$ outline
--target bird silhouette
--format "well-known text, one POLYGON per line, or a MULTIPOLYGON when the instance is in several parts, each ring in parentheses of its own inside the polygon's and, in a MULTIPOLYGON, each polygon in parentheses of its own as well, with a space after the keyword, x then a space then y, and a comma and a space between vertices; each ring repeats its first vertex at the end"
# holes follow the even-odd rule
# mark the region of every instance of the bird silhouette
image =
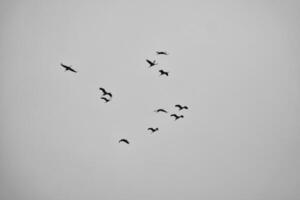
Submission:
POLYGON ((128 140, 126 139, 121 139, 120 138, 119 143, 123 142, 127 144, 130 144, 128 140))
POLYGON ((176 104, 175 107, 176 107, 180 110, 179 111, 184 109, 188 109, 188 107, 187 106, 183 106, 179 104, 176 104))
POLYGON ((156 51, 156 54, 159 55, 168 55, 168 53, 164 51, 156 51))
POLYGON ((101 97, 101 100, 102 98, 105 102, 106 103, 107 103, 111 100, 105 97, 101 97))
POLYGON ((64 68, 65 68, 65 71, 71 71, 75 73, 77 73, 77 71, 75 71, 72 67, 71 69, 72 65, 70 66, 65 65, 62 63, 59 64, 64 68))
POLYGON ((151 132, 152 133, 153 133, 159 130, 159 128, 149 128, 146 130, 150 130, 151 132))
POLYGON ((175 117, 175 120, 177 120, 181 118, 184 118, 184 116, 182 115, 179 116, 175 114, 171 114, 170 116, 173 117, 175 117))
POLYGON ((102 91, 103 95, 102 93, 103 96, 107 95, 108 96, 111 98, 112 98, 112 93, 106 91, 104 88, 100 87, 99 90, 102 91))
POLYGON ((154 111, 158 113, 160 112, 169 113, 164 109, 158 109, 154 111))
POLYGON ((147 63, 148 61, 149 67, 152 67, 158 64, 156 61, 156 60, 151 61, 147 59, 146 58, 147 63))
POLYGON ((169 72, 163 70, 159 70, 160 74, 160 76, 163 75, 169 76, 169 72))

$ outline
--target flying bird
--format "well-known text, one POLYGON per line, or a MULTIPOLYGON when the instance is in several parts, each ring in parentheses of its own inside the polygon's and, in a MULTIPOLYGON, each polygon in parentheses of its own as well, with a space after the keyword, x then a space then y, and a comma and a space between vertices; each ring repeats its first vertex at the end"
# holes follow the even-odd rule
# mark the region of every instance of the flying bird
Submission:
POLYGON ((111 99, 112 97, 112 93, 106 91, 104 88, 100 87, 99 90, 102 91, 103 95, 103 96, 108 95, 111 99))
POLYGON ((158 113, 160 112, 169 113, 164 109, 158 109, 154 111, 158 113))
POLYGON ((106 103, 107 103, 111 100, 105 97, 101 97, 101 100, 102 98, 105 102, 106 103))
POLYGON ((181 118, 184 118, 184 116, 182 115, 179 116, 175 114, 171 114, 170 116, 173 117, 175 117, 175 120, 177 120, 181 118))
POLYGON ((127 144, 130 144, 128 140, 126 139, 121 139, 120 138, 119 143, 123 142, 127 144))
POLYGON ((149 128, 146 130, 149 130, 153 133, 159 130, 159 128, 149 128))
POLYGON ((64 68, 65 68, 65 71, 71 71, 75 73, 77 73, 77 71, 75 71, 72 67, 72 65, 70 66, 65 65, 62 63, 59 64, 64 68))
POLYGON ((177 104, 174 106, 176 107, 180 110, 179 111, 184 109, 188 109, 188 107, 186 106, 184 106, 177 104))
POLYGON ((163 70, 159 70, 160 74, 160 76, 163 75, 169 76, 169 72, 163 70))
POLYGON ((156 51, 156 54, 159 55, 168 55, 168 53, 164 51, 156 51))
POLYGON ((156 60, 151 61, 147 59, 146 58, 147 63, 148 61, 149 67, 152 67, 158 64, 156 61, 156 60))

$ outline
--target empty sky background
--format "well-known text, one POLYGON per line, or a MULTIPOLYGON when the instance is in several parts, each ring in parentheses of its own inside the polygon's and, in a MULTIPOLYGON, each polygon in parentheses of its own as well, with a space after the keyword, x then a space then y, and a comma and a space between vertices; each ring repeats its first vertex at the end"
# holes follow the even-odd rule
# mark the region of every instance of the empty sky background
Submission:
POLYGON ((180 200, 184 199, 195 200, 296 200, 300 198, 299 150, 300 118, 300 3, 296 1, 143 1, 119 1, 115 0, 83 1, 0 1, 0 92, 0 199, 7 200, 139 200, 180 200), (153 110, 161 107, 176 113, 174 105, 178 103, 190 106, 190 111, 184 111, 185 118, 176 122, 166 115, 156 115, 153 110), (100 98, 99 86, 105 87, 115 95, 110 104, 104 104, 100 98), (66 72, 59 66, 60 62, 71 65, 78 70, 77 74, 66 72), (159 66, 149 70, 145 58, 158 60, 159 66), (159 77, 158 68, 170 71, 168 79, 159 77), (152 136, 147 133, 147 127, 159 127, 160 131, 152 136), (156 57, 155 50, 167 50, 171 55, 156 57), (119 138, 127 138, 132 144, 118 144, 119 138))

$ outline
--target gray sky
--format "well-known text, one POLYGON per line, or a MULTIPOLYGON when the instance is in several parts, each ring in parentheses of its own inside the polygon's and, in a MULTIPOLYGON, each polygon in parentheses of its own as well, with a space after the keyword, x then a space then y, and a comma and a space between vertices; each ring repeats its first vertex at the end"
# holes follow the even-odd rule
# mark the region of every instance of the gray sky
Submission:
POLYGON ((184 199, 227 200, 296 200, 300 198, 299 150, 300 116, 300 21, 300 3, 296 1, 143 1, 68 1, 54 0, 50 1, 1 1, 0 6, 0 91, 0 199, 11 200, 92 200, 96 199, 111 200, 180 200, 184 199), (164 115, 156 115, 152 110, 162 107, 174 112, 176 103, 188 105, 191 109, 184 112, 185 118, 176 122, 164 115), (101 85, 114 93, 114 98, 110 104, 102 103, 98 89, 101 85), (79 73, 65 73, 59 65, 60 61, 72 65, 79 73), (149 70, 145 58, 156 59, 159 63, 158 68, 149 70), (170 70, 170 78, 160 78, 157 69, 170 70), (151 126, 161 128, 157 135, 149 135, 146 129, 151 126), (155 50, 167 50, 171 55, 156 57, 155 50), (118 144, 119 138, 129 138, 131 145, 118 144))

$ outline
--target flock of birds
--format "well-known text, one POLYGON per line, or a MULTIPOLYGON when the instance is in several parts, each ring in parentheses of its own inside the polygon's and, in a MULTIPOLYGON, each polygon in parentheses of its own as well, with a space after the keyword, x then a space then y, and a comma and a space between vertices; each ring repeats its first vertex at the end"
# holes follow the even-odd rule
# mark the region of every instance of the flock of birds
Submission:
MULTIPOLYGON (((103 103, 107 103, 111 101, 113 97, 112 93, 106 90, 105 88, 101 87, 98 89, 102 92, 101 99, 105 102, 103 103)), ((64 71, 69 71, 75 73, 77 73, 77 71, 72 68, 72 65, 69 66, 62 63, 60 63, 61 67, 62 67, 66 70, 64 71)), ((187 110, 189 109, 188 106, 184 106, 179 104, 177 104, 173 106, 179 110, 177 111, 187 110)), ((159 64, 154 60, 152 61, 148 59, 146 59, 146 61, 149 65, 149 68, 151 68, 159 64)), ((169 117, 174 117, 174 119, 175 121, 181 119, 179 118, 184 118, 184 115, 180 114, 180 115, 173 113, 169 115, 171 116, 169 117)), ((160 76, 169 76, 169 72, 162 69, 158 70, 158 71, 160 74, 160 76)), ((159 113, 163 113, 167 114, 170 113, 166 110, 162 108, 158 108, 160 109, 157 109, 153 112, 159 113)), ((147 129, 152 134, 160 130, 159 129, 158 127, 155 128, 151 127, 147 129)), ((156 55, 169 55, 167 52, 163 51, 156 51, 156 55)), ((123 143, 130 144, 130 143, 127 139, 123 138, 119 140, 119 143, 123 143)))

